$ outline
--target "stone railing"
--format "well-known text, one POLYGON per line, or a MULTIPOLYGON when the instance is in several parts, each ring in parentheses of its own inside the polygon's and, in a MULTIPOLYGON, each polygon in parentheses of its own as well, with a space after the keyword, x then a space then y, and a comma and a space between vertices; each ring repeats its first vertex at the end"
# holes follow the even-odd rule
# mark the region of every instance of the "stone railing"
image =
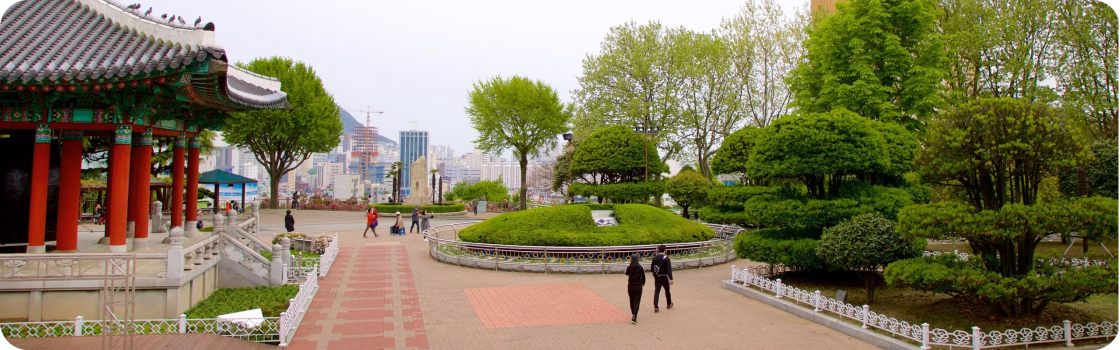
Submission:
POLYGON ((828 312, 861 325, 863 329, 873 328, 922 345, 919 349, 929 349, 933 346, 968 347, 975 350, 1002 347, 1064 342, 1066 346, 1073 346, 1073 341, 1100 338, 1114 338, 1117 333, 1117 323, 1113 321, 1104 321, 1100 323, 1074 324, 1067 320, 1062 325, 983 332, 979 327, 973 327, 969 330, 957 330, 931 329, 928 323, 914 324, 874 312, 868 305, 857 306, 834 299, 822 296, 819 290, 811 292, 787 285, 782 284, 781 279, 772 280, 754 273, 752 269, 738 268, 733 265, 731 269, 731 283, 754 287, 774 294, 775 298, 789 300, 812 307, 814 312, 828 312))
MULTIPOLYGON (((430 255, 437 260, 449 264, 487 269, 516 271, 578 273, 623 273, 631 255, 638 255, 642 261, 649 262, 656 253, 657 245, 613 246, 593 247, 525 246, 463 242, 458 239, 458 231, 481 221, 470 221, 433 227, 423 232, 424 237, 429 243, 430 255)), ((665 244, 674 269, 699 268, 728 262, 736 258, 733 246, 734 236, 746 230, 741 228, 709 224, 716 232, 716 237, 709 241, 665 244)))
MULTIPOLYGON (((133 320, 131 324, 131 335, 205 333, 257 342, 280 342, 280 317, 274 317, 239 319, 187 319, 185 314, 176 319, 155 319, 133 320)), ((75 320, 13 323, 0 323, 0 331, 6 337, 12 339, 81 336, 101 336, 104 322, 99 320, 84 320, 82 316, 77 316, 75 320)))

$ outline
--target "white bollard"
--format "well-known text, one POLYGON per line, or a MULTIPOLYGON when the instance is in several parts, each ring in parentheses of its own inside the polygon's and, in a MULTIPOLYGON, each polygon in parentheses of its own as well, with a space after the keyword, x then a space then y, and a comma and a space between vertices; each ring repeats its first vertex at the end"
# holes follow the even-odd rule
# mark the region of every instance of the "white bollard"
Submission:
POLYGON ((75 336, 79 336, 79 337, 83 335, 83 317, 78 315, 75 319, 73 335, 75 336))
POLYGON ((185 314, 181 314, 179 318, 178 331, 178 333, 183 334, 185 334, 187 329, 186 316, 185 314))
POLYGON ((775 290, 777 300, 782 298, 782 294, 781 290, 782 288, 781 279, 777 279, 775 282, 774 288, 775 290))

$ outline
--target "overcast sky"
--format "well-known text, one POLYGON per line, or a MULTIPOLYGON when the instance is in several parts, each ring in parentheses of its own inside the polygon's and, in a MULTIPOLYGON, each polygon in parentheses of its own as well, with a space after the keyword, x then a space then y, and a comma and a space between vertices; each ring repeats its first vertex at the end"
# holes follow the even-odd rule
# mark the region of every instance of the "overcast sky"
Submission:
MULTIPOLYGON (((477 136, 464 111, 471 83, 498 75, 520 75, 545 82, 556 89, 562 101, 570 101, 570 92, 577 87, 583 57, 596 53, 610 27, 629 21, 660 20, 663 24, 701 30, 715 29, 722 18, 735 16, 744 2, 740 0, 665 1, 661 0, 576 0, 564 2, 516 0, 421 1, 253 0, 117 0, 125 4, 140 2, 143 10, 154 6, 153 14, 176 14, 191 23, 198 17, 216 25, 216 41, 225 48, 232 62, 276 55, 285 56, 311 64, 337 102, 364 124, 366 107, 385 113, 372 115, 371 123, 390 139, 399 140, 399 131, 410 129, 409 121, 419 121, 419 129, 430 131, 432 145, 450 145, 458 156, 474 148, 472 142, 477 136)), ((808 0, 789 0, 789 8, 808 0)), ((0 0, 5 10, 14 0, 0 0)))

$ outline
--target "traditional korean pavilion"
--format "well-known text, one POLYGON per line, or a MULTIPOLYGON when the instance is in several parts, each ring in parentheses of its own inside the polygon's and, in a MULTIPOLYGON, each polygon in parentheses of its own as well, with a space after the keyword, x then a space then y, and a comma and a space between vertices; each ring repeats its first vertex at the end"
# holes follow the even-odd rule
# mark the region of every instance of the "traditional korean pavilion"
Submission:
POLYGON ((99 138, 109 141, 105 243, 111 252, 125 252, 128 239, 138 251, 147 246, 150 201, 149 186, 153 140, 160 137, 174 140, 171 208, 171 227, 193 237, 198 203, 193 189, 198 185, 199 132, 219 129, 230 112, 291 107, 277 79, 257 75, 231 65, 224 49, 214 43, 215 24, 175 16, 167 20, 138 6, 126 6, 111 0, 22 0, 5 11, 0 27, 0 151, 0 244, 27 243, 27 253, 44 253, 47 241, 56 241, 56 251, 77 250, 77 226, 79 218, 80 174, 83 162, 83 140, 99 138), (192 190, 184 199, 184 188, 192 190))

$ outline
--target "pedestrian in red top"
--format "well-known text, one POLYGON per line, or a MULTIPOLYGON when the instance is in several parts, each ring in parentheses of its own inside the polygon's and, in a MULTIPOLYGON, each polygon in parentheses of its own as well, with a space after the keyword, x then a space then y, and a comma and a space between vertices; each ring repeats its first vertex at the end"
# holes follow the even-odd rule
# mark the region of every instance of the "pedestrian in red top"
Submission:
POLYGON ((380 236, 376 232, 376 227, 378 223, 377 218, 377 213, 376 209, 371 207, 371 208, 367 209, 367 224, 366 229, 363 233, 363 238, 367 238, 366 233, 372 230, 376 238, 380 236))

